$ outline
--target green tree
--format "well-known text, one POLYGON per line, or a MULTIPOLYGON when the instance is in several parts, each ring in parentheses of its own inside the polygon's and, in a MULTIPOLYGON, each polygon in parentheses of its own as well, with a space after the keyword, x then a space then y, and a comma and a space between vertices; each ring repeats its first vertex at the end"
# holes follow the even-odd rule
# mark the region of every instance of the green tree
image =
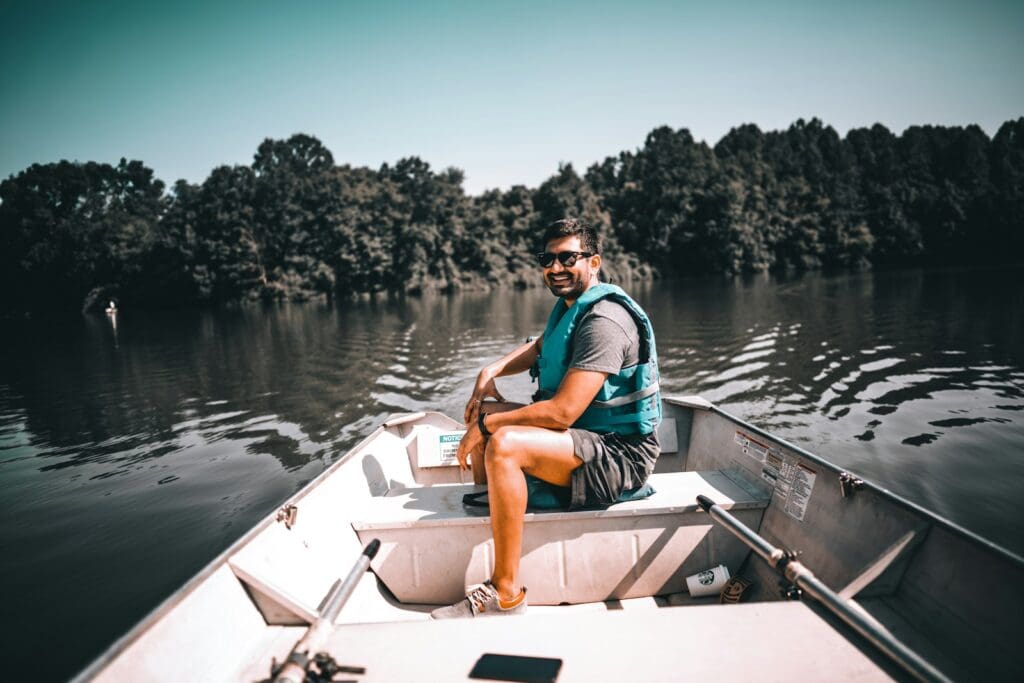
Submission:
POLYGON ((519 186, 467 198, 459 169, 434 170, 415 156, 375 170, 339 165, 316 137, 299 134, 284 140, 264 140, 249 166, 219 166, 199 185, 178 181, 169 195, 142 162, 37 164, 0 183, 0 283, 4 310, 77 305, 91 292, 111 292, 149 304, 322 297, 384 291, 408 292, 501 284, 534 285, 536 238, 548 223, 568 215, 582 218, 598 227, 605 239, 606 274, 616 278, 829 267, 976 262, 1017 259, 1024 236, 1024 119, 1008 121, 991 141, 978 127, 914 126, 897 136, 882 126, 851 130, 845 139, 817 119, 799 120, 784 131, 764 132, 751 124, 733 128, 713 149, 683 129, 655 128, 639 149, 608 157, 581 175, 565 164, 535 189, 519 186))
POLYGON ((395 226, 393 248, 393 288, 412 293, 430 289, 446 289, 456 286, 462 271, 454 258, 453 242, 458 242, 464 233, 466 215, 469 205, 462 189, 463 174, 456 169, 448 169, 439 174, 433 173, 427 163, 416 157, 399 160, 393 168, 385 164, 381 170, 381 176, 394 187, 393 204, 403 220, 395 226))
POLYGON ((0 247, 7 308, 53 307, 58 308, 80 308, 86 295, 95 287, 103 287, 129 298, 139 297, 146 277, 142 269, 154 241, 155 227, 163 209, 163 185, 142 162, 122 159, 116 167, 92 162, 82 164, 63 161, 52 164, 37 164, 0 183, 0 247))
POLYGON ((1001 260, 1019 260, 1019 254, 1024 253, 1024 116, 1002 125, 992 141, 990 151, 990 197, 986 204, 984 216, 987 236, 985 252, 991 255, 994 251, 1002 256, 1001 260))
POLYGON ((715 168, 715 157, 706 144, 696 142, 687 130, 674 131, 667 127, 660 127, 649 133, 643 147, 635 153, 622 153, 616 160, 608 160, 588 172, 588 179, 598 192, 615 228, 616 235, 623 249, 637 253, 654 265, 663 267, 668 274, 703 272, 708 268, 698 254, 701 226, 693 222, 697 193, 706 186, 715 168))

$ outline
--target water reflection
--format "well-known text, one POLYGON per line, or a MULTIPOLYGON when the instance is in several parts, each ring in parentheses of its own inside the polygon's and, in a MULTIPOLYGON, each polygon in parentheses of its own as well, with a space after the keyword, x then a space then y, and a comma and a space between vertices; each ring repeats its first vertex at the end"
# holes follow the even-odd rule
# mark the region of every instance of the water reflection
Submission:
MULTIPOLYGON (((106 465, 95 477, 107 478, 143 462, 206 447, 223 440, 238 444, 237 452, 274 457, 287 471, 300 470, 314 461, 329 462, 390 412, 437 409, 457 415, 476 368, 543 326, 550 298, 541 292, 374 301, 340 306, 290 306, 130 317, 116 330, 105 317, 35 323, 6 343, 19 362, 5 365, 2 401, 13 410, 0 426, 0 453, 13 449, 6 440, 15 434, 20 454, 28 447, 46 472, 88 463, 106 465)), ((633 288, 657 325, 665 388, 671 393, 700 394, 771 429, 808 444, 834 444, 836 440, 857 447, 868 441, 917 446, 936 443, 951 430, 1010 423, 1021 405, 1021 306, 986 295, 992 291, 1012 292, 1013 271, 972 274, 917 272, 850 276, 684 282, 673 290, 660 282, 633 288), (965 410, 937 396, 958 391, 983 392, 993 400, 967 417, 947 418, 942 413, 965 410), (895 419, 913 405, 912 420, 895 419)))
MULTIPOLYGON (((35 613, 42 622, 67 615, 45 605, 72 604, 70 623, 90 633, 68 650, 66 671, 74 669, 292 492, 315 476, 394 411, 438 410, 458 417, 479 367, 542 329, 553 299, 544 290, 349 303, 155 314, 119 313, 116 329, 103 317, 17 322, 4 334, 0 372, 0 511, 4 516, 3 546, 20 548, 0 561, 18 613, 35 613), (114 604, 100 625, 94 618, 101 598, 114 604), (59 567, 76 566, 72 581, 59 567)), ((1023 553, 1024 527, 1016 500, 1024 475, 1024 317, 1019 268, 987 271, 914 272, 644 283, 629 288, 655 321, 665 390, 671 394, 698 394, 1023 553)), ((525 378, 498 381, 506 397, 526 401, 533 389, 525 378)))
MULTIPOLYGON (((932 399, 936 392, 952 389, 989 390, 994 398, 1020 399, 1019 376, 1021 329, 1020 307, 1008 301, 993 302, 989 291, 1017 292, 1011 273, 986 272, 987 282, 957 285, 957 274, 900 273, 836 278, 804 278, 797 283, 783 283, 774 289, 751 282, 733 284, 730 298, 720 306, 709 306, 709 301, 721 301, 721 288, 708 285, 669 305, 657 306, 656 320, 691 321, 683 335, 671 334, 669 347, 659 326, 660 345, 675 357, 665 363, 668 386, 679 391, 701 394, 721 404, 740 406, 745 414, 772 429, 822 428, 822 418, 852 424, 851 411, 876 415, 892 414, 899 406, 932 399), (1007 357, 1011 363, 997 363, 997 357, 1007 357), (965 357, 986 362, 964 363, 965 357)), ((868 418, 859 423, 865 427, 881 427, 879 420, 868 418)), ((804 440, 815 440, 811 433, 798 436, 804 440)))
POLYGON ((118 468, 224 440, 244 442, 246 452, 271 454, 287 469, 301 468, 313 459, 338 455, 387 414, 398 411, 451 408, 450 400, 480 366, 534 329, 549 302, 538 298, 523 308, 497 304, 491 297, 374 302, 338 307, 314 306, 137 316, 121 321, 120 342, 114 341, 108 321, 98 318, 30 323, 22 336, 7 340, 10 352, 25 361, 4 366, 2 401, 19 407, 18 420, 7 418, 1 428, 34 449, 33 455, 49 462, 43 470, 102 463, 118 468))

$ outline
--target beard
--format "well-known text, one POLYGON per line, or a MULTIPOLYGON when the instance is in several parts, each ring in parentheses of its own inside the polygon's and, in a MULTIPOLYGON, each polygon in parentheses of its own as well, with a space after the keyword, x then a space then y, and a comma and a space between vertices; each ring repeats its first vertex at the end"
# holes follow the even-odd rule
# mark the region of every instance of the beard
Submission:
POLYGON ((585 282, 573 272, 568 273, 561 273, 558 275, 568 275, 568 277, 559 277, 553 281, 551 274, 545 278, 545 284, 554 296, 575 300, 586 290, 585 282))

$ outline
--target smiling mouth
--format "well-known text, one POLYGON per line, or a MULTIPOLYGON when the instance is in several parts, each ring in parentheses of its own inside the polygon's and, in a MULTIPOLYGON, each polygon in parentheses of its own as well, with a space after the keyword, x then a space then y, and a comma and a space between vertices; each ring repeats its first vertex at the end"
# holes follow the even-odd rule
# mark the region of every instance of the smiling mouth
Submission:
POLYGON ((572 279, 571 275, 565 274, 559 274, 555 275, 550 275, 548 278, 550 284, 555 285, 563 285, 571 283, 572 279))

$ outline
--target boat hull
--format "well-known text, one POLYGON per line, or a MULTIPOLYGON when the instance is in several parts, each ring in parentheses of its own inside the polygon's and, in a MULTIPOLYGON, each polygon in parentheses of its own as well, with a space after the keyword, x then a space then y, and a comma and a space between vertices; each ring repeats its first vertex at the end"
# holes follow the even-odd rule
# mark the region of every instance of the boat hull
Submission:
MULTIPOLYGON (((331 651, 343 663, 359 651, 369 679, 392 672, 395 642, 435 643, 434 649, 462 667, 489 648, 487 640, 459 636, 468 626, 429 622, 430 604, 457 595, 458 584, 487 576, 487 519, 445 501, 448 519, 422 501, 432 495, 453 496, 473 483, 455 467, 423 467, 417 430, 457 430, 457 422, 434 412, 394 416, 295 496, 237 541, 78 676, 78 680, 253 680, 270 672, 271 659, 284 657, 316 614, 321 598, 355 559, 369 536, 395 532, 339 617, 331 651), (424 588, 424 577, 446 567, 449 574, 439 586, 424 588), (413 513, 405 521, 395 510, 413 513)), ((1024 664, 1016 645, 1020 614, 1024 613, 1024 560, 895 495, 696 398, 669 398, 664 400, 666 452, 658 460, 656 476, 723 477, 747 496, 710 492, 720 502, 733 504, 768 542, 794 551, 827 585, 954 679, 1024 680, 1024 664)), ((564 657, 563 681, 586 671, 583 652, 601 652, 604 671, 630 672, 630 648, 613 649, 605 637, 623 628, 651 648, 642 663, 645 679, 677 679, 679 673, 713 675, 699 653, 730 651, 718 670, 717 681, 765 674, 762 641, 777 643, 774 673, 813 678, 828 659, 830 679, 888 677, 894 669, 853 634, 809 604, 791 608, 782 600, 788 585, 763 562, 736 546, 692 502, 652 510, 558 513, 530 518, 538 530, 523 562, 539 597, 523 623, 490 624, 496 644, 519 633, 522 654, 564 657), (724 560, 732 573, 752 581, 743 605, 720 605, 715 598, 692 598, 681 591, 686 573, 724 560), (606 582, 588 586, 584 578, 608 556, 615 558, 606 574, 624 585, 657 568, 635 594, 606 582), (783 655, 806 637, 822 643, 834 636, 821 663, 808 653, 791 668, 783 655), (673 539, 688 526, 693 537, 679 543, 658 543, 657 538, 673 539), (565 638, 528 638, 558 628, 565 638), (669 631, 677 649, 656 647, 669 631), (569 584, 583 588, 576 598, 566 598, 569 584), (545 607, 539 602, 584 604, 545 607), (679 647, 693 656, 678 658, 679 647)))

